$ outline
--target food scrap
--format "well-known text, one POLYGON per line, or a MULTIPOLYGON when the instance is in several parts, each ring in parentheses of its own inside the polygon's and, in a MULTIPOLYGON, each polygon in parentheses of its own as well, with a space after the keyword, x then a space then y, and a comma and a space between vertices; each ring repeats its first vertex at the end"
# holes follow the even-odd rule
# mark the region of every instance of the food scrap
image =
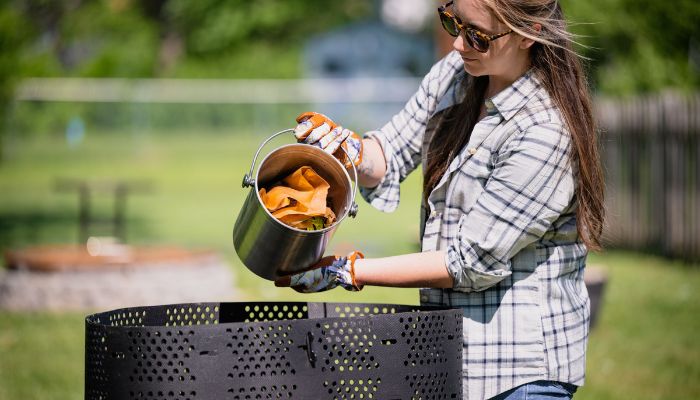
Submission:
POLYGON ((284 178, 279 184, 275 185, 268 190, 261 188, 259 194, 263 203, 273 216, 285 224, 298 229, 311 231, 323 229, 332 225, 336 219, 336 215, 328 205, 328 193, 330 185, 309 166, 303 166, 284 178))

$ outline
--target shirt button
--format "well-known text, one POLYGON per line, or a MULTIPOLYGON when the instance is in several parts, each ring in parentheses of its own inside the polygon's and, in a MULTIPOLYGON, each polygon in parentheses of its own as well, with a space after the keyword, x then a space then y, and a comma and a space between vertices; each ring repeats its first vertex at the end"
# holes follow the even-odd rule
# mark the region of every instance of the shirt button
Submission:
POLYGON ((438 213, 437 211, 432 211, 430 214, 430 218, 434 218, 437 217, 438 213))
POLYGON ((468 151, 471 155, 474 155, 477 151, 477 149, 475 148, 469 148, 468 151))
POLYGON ((423 302, 427 302, 428 300, 428 296, 426 295, 421 295, 420 297, 420 301, 423 302))

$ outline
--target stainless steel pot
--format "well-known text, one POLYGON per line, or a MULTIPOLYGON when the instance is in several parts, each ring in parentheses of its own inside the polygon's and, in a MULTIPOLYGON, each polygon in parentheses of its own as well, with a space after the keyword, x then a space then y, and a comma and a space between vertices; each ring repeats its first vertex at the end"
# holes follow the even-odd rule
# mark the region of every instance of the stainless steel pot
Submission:
MULTIPOLYGON (((254 178, 253 171, 258 157, 263 147, 272 139, 283 134, 293 132, 291 128, 272 135, 261 144, 254 157, 249 173, 244 176, 242 187, 252 187, 235 222, 233 233, 233 243, 236 251, 243 264, 260 277, 271 280, 308 268, 322 257, 329 241, 338 226, 346 216, 356 217, 357 212, 355 198, 357 187, 351 180, 344 166, 333 156, 314 146, 306 144, 290 144, 279 147, 268 154, 262 161, 254 178), (329 205, 336 215, 337 219, 331 226, 317 231, 304 231, 289 226, 274 218, 264 205, 259 195, 260 188, 268 188, 302 166, 310 166, 324 179, 329 183, 329 205)), ((353 165, 354 178, 357 183, 357 172, 353 165)))

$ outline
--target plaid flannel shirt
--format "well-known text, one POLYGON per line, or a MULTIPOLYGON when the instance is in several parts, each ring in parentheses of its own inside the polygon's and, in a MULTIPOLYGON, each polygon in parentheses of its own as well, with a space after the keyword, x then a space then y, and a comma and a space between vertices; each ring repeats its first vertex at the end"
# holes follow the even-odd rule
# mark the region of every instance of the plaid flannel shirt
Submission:
MULTIPOLYGON (((454 281, 453 289, 420 289, 421 304, 457 306, 463 308, 463 398, 468 399, 486 399, 525 383, 540 380, 550 380, 583 385, 589 322, 589 300, 583 277, 587 250, 578 237, 576 228, 575 173, 570 163, 571 143, 561 115, 531 69, 496 96, 486 100, 487 116, 476 124, 467 144, 449 166, 447 171, 430 195, 422 211, 422 251, 445 250, 448 270, 454 281)), ((427 145, 434 131, 438 113, 461 101, 460 81, 468 78, 458 53, 452 52, 433 67, 407 105, 380 130, 366 133, 381 144, 387 163, 387 173, 376 188, 361 190, 365 199, 378 209, 391 213, 399 203, 399 185, 425 158, 427 145)))

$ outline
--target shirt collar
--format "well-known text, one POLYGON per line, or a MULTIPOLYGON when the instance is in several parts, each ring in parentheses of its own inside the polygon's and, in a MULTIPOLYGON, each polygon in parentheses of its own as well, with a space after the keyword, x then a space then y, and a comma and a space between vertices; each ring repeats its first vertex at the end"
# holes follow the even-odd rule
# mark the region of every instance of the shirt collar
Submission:
POLYGON ((528 100, 540 87, 540 85, 532 68, 523 75, 509 86, 489 99, 485 100, 486 111, 488 116, 499 114, 506 120, 511 119, 525 104, 528 100))

